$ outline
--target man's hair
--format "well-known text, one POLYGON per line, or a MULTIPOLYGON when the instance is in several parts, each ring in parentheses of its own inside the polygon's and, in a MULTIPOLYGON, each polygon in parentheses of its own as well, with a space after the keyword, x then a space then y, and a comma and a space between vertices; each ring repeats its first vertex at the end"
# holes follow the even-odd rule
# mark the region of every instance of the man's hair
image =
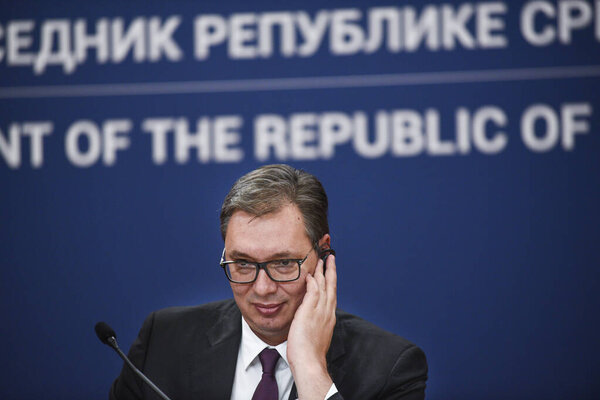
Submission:
POLYGON ((328 200, 324 188, 318 179, 313 175, 286 165, 280 164, 276 165, 266 165, 248 173, 237 180, 225 198, 220 212, 220 229, 224 241, 229 221, 235 211, 241 210, 257 217, 274 212, 289 204, 293 204, 297 206, 302 215, 306 232, 312 243, 316 245, 321 237, 329 232, 328 217, 328 200))

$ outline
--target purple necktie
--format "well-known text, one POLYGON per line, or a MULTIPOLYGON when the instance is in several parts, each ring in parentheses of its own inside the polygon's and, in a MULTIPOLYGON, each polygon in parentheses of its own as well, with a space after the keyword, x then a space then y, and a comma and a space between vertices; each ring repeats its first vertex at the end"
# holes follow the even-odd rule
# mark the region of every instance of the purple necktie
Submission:
POLYGON ((277 350, 265 348, 259 355, 259 357, 263 371, 262 377, 253 395, 252 400, 278 400, 278 388, 274 373, 275 371, 275 366, 280 356, 277 350))

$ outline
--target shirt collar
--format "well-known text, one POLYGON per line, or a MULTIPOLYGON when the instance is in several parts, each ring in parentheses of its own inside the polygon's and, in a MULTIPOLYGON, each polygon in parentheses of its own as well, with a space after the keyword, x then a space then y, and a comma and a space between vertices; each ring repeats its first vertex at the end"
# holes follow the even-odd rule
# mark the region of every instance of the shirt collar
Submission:
POLYGON ((258 360, 258 356, 261 351, 266 348, 273 348, 277 350, 281 357, 285 362, 286 366, 289 366, 287 359, 287 340, 276 346, 269 345, 262 341, 251 329, 243 317, 242 318, 242 325, 241 354, 244 369, 247 370, 250 365, 256 360, 258 360))

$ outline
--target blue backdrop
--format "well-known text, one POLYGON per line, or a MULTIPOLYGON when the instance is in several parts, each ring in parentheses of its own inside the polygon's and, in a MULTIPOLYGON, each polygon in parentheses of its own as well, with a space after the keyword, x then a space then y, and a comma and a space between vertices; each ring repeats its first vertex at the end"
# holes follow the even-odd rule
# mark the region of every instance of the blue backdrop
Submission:
POLYGON ((236 178, 262 164, 284 162, 316 174, 329 194, 332 243, 338 254, 339 306, 417 343, 427 352, 430 369, 428 399, 592 399, 597 397, 600 353, 598 346, 600 203, 600 8, 593 1, 485 2, 351 2, 183 2, 0 1, 0 283, 3 374, 0 383, 1 399, 103 399, 122 362, 98 341, 92 329, 97 320, 107 320, 117 331, 122 348, 129 348, 146 314, 161 307, 197 304, 230 297, 230 289, 218 263, 222 248, 217 219, 222 200, 236 178))

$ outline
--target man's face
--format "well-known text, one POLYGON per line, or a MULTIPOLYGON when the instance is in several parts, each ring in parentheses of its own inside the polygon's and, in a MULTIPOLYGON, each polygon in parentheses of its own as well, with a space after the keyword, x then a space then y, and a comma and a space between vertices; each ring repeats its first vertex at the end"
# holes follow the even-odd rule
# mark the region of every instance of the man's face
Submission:
POLYGON ((285 341, 296 311, 303 299, 306 290, 305 275, 314 273, 317 261, 316 251, 311 251, 312 245, 305 231, 304 222, 301 214, 296 205, 288 205, 275 212, 258 217, 242 211, 234 212, 228 224, 225 241, 226 255, 227 260, 243 259, 247 261, 258 262, 287 258, 302 259, 309 253, 308 257, 301 267, 301 274, 298 280, 290 282, 273 282, 262 269, 255 282, 247 284, 230 283, 235 300, 244 318, 255 334, 268 344, 275 345, 285 341))

